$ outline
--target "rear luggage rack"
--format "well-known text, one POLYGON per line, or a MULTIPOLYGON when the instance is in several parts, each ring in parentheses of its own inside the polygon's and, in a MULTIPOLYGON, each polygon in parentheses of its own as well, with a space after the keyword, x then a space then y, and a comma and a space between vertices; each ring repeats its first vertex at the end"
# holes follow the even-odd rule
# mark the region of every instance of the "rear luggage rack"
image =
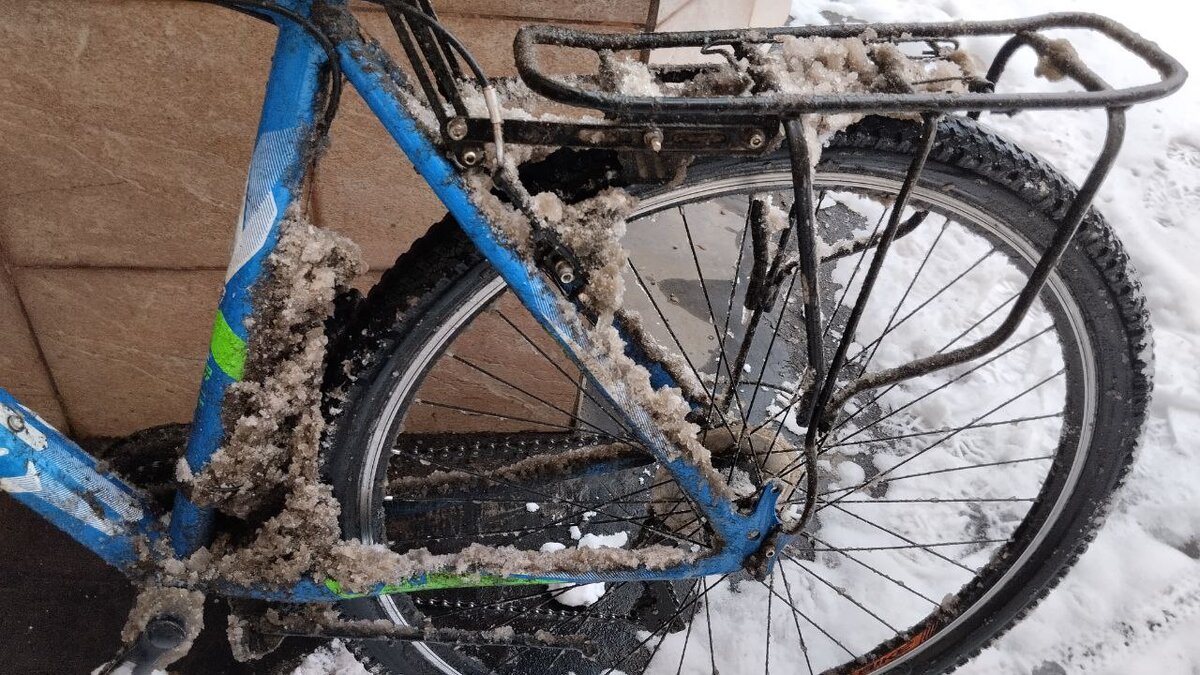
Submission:
MULTIPOLYGON (((568 117, 498 116, 492 104, 487 119, 469 113, 466 84, 454 67, 455 56, 443 30, 411 34, 405 19, 419 11, 422 24, 436 21, 428 0, 374 0, 387 6, 437 121, 443 149, 469 172, 501 162, 483 162, 490 142, 500 156, 504 138, 519 144, 616 150, 625 164, 637 165, 636 182, 663 181, 679 175, 694 155, 760 154, 784 148, 789 154, 794 196, 789 218, 798 254, 793 266, 802 281, 806 349, 813 382, 797 421, 807 429, 804 444, 807 481, 805 511, 791 526, 794 533, 805 526, 815 509, 818 439, 851 396, 981 358, 1012 337, 1071 244, 1122 144, 1127 107, 1166 96, 1181 88, 1187 73, 1180 63, 1152 43, 1109 18, 1087 13, 1061 13, 1008 21, 868 24, 633 34, 593 33, 550 25, 521 28, 513 42, 517 68, 529 90, 559 104, 602 112, 605 119, 579 120, 568 117), (936 146, 939 123, 945 115, 1090 108, 1106 110, 1108 127, 1098 157, 1070 204, 1058 211, 1058 226, 1000 326, 971 344, 838 382, 848 351, 892 242, 920 224, 928 210, 912 198, 926 162, 936 146), (814 193, 818 127, 822 119, 839 114, 907 116, 919 121, 919 140, 882 232, 860 248, 875 250, 831 359, 825 353, 814 193), (1113 88, 1080 57, 1068 41, 1046 36, 1044 30, 1081 29, 1102 35, 1158 73, 1158 81, 1113 88), (833 93, 811 93, 830 79, 804 71, 802 79, 782 80, 789 45, 800 52, 820 45, 795 43, 792 38, 849 39, 841 64, 824 66, 834 74, 854 58, 861 87, 833 93), (1026 46, 1038 55, 1038 75, 1074 82, 1082 90, 997 92, 995 87, 1014 54, 1026 46), (554 76, 543 69, 538 54, 545 48, 590 51, 601 64, 591 75, 554 76), (958 51, 960 37, 1007 37, 985 74, 979 74, 958 51), (694 48, 718 61, 696 65, 645 65, 646 56, 660 49, 694 48), (940 68, 927 62, 948 60, 957 68, 940 68), (911 53, 922 44, 929 49, 920 55, 911 53)), ((514 172, 495 167, 513 190, 504 190, 515 202, 530 201, 514 172)), ((492 87, 477 72, 485 96, 492 87)))
MULTIPOLYGON (((561 27, 540 25, 521 28, 514 41, 516 64, 521 77, 530 88, 552 100, 569 105, 594 109, 624 120, 707 120, 746 116, 792 117, 811 113, 904 113, 1120 107, 1168 96, 1180 87, 1187 75, 1181 64, 1154 44, 1109 18, 1089 13, 1057 13, 1022 19, 976 22, 864 24, 633 34, 594 33, 561 27), (908 91, 807 95, 765 91, 743 96, 640 96, 580 87, 588 78, 570 80, 542 71, 537 53, 541 47, 592 50, 603 62, 620 52, 640 52, 674 48, 699 48, 709 54, 721 49, 729 58, 745 60, 755 48, 778 42, 779 38, 861 38, 868 44, 910 42, 957 45, 958 37, 1009 36, 987 73, 986 80, 970 82, 967 94, 908 91), (1051 29, 1084 29, 1101 33, 1150 66, 1161 76, 1158 82, 1114 89, 1059 40, 1050 39, 1040 32, 1051 29), (1085 91, 996 93, 991 91, 1014 52, 1024 45, 1034 50, 1042 62, 1083 87, 1085 91)), ((651 66, 652 72, 669 73, 676 68, 651 66)))

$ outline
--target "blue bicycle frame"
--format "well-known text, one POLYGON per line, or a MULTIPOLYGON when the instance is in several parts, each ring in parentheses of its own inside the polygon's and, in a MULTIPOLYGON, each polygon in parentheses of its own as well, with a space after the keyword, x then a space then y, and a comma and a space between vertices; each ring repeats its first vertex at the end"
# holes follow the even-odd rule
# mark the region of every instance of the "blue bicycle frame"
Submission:
MULTIPOLYGON (((213 335, 185 458, 194 473, 200 471, 223 441, 221 410, 227 388, 242 377, 248 338, 246 324, 254 303, 254 289, 275 246, 280 224, 289 211, 300 209, 300 192, 314 146, 313 130, 321 102, 320 80, 328 55, 309 33, 291 21, 278 19, 279 30, 232 258, 214 324, 213 335)), ((98 470, 97 461, 0 388, 0 487, 116 567, 132 575, 165 547, 155 545, 166 538, 176 557, 184 558, 213 540, 213 513, 177 493, 168 525, 161 523, 146 496, 114 475, 98 470)), ((212 589, 224 594, 294 602, 317 601, 454 586, 673 579, 732 572, 766 545, 768 565, 778 543, 769 535, 778 529, 775 486, 764 488, 752 513, 744 516, 663 434, 648 411, 619 383, 604 383, 588 374, 592 385, 610 403, 698 506, 722 544, 714 555, 663 570, 625 569, 574 575, 488 575, 485 570, 469 575, 432 573, 383 585, 366 594, 346 594, 336 580, 305 580, 289 588, 218 586, 212 589)), ((555 291, 515 253, 498 240, 487 219, 469 196, 459 173, 417 125, 394 74, 400 71, 378 44, 365 39, 343 2, 326 4, 325 9, 343 14, 326 24, 340 26, 334 41, 341 70, 471 239, 541 325, 552 334, 585 373, 589 372, 581 355, 593 352, 590 337, 576 315, 565 313, 555 291)), ((312 0, 278 0, 279 7, 310 17, 312 0)))

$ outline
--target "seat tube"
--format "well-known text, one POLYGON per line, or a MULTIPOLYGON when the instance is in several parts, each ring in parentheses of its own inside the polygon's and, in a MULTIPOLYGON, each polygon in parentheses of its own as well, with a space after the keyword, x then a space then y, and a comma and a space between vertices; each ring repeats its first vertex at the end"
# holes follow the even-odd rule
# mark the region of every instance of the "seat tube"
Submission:
MULTIPOLYGON (((321 98, 321 69, 327 57, 324 51, 302 28, 284 19, 278 20, 279 29, 232 254, 216 316, 185 458, 191 473, 200 472, 223 442, 222 407, 228 387, 242 379, 247 353, 248 336, 245 322, 253 313, 255 284, 263 276, 266 261, 276 246, 280 224, 290 209, 298 208, 313 146, 313 128, 321 98)), ((184 558, 212 541, 213 510, 194 504, 182 490, 177 493, 169 527, 171 542, 175 555, 184 558)), ((279 5, 308 16, 311 0, 280 0, 279 5)))

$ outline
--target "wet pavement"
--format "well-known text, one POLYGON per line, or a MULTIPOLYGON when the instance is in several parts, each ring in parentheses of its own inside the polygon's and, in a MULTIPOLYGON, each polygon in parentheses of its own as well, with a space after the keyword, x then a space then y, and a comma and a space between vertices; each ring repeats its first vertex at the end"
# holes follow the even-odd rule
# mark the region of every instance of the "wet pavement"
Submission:
MULTIPOLYGON (((6 495, 0 493, 0 562, 0 643, 5 653, 0 672, 27 675, 65 675, 86 674, 113 657, 121 647, 119 635, 135 593, 126 579, 67 536, 6 495)), ((226 616, 220 602, 211 602, 206 609, 206 629, 189 655, 170 669, 173 674, 220 675, 289 673, 300 659, 318 645, 319 641, 292 639, 267 659, 250 665, 234 662, 225 637, 226 616)))

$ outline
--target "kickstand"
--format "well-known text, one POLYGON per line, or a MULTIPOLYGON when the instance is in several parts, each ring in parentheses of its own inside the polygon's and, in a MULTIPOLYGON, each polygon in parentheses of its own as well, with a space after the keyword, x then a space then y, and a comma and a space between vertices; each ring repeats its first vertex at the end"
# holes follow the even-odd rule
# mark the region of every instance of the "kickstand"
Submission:
POLYGON ((186 628, 183 620, 170 615, 161 615, 150 620, 136 640, 102 671, 99 675, 109 675, 126 666, 130 668, 129 675, 152 675, 158 665, 159 658, 183 644, 187 636, 186 628))

